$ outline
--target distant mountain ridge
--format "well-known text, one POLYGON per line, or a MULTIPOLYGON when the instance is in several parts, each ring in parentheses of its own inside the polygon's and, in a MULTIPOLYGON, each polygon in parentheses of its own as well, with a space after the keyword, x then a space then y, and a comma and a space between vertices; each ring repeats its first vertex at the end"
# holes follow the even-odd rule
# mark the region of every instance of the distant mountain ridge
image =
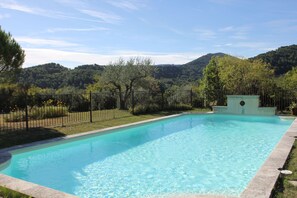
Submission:
MULTIPOLYGON (((50 88, 57 89, 63 87, 71 86, 82 89, 86 88, 88 84, 94 83, 94 76, 101 74, 105 67, 105 66, 96 64, 90 65, 83 65, 76 67, 73 69, 69 69, 59 64, 53 63, 49 63, 47 64, 39 65, 23 69, 19 78, 19 82, 23 84, 32 84, 42 88, 50 88)), ((154 76, 155 78, 167 81, 176 81, 173 83, 192 82, 198 80, 202 75, 204 67, 205 68, 212 56, 222 56, 226 54, 220 53, 216 53, 214 54, 208 54, 183 65, 174 65, 170 64, 160 65, 155 65, 156 69, 154 76)))
POLYGON ((297 67, 297 45, 292 45, 288 46, 284 46, 272 51, 267 52, 262 54, 260 54, 250 59, 262 59, 264 62, 269 63, 274 70, 276 75, 280 75, 284 74, 292 69, 292 67, 297 67))
MULTIPOLYGON (((94 64, 92 65, 83 65, 70 69, 55 63, 49 63, 47 64, 35 66, 23 69, 19 78, 19 82, 23 84, 32 84, 42 88, 51 88, 55 89, 68 86, 82 89, 86 88, 88 84, 94 83, 94 76, 101 74, 106 66, 94 64)), ((168 84, 179 84, 194 83, 203 76, 203 70, 213 56, 223 56, 228 55, 223 53, 210 53, 184 64, 177 65, 171 64, 165 64, 155 65, 156 70, 153 76, 168 84)), ((261 54, 251 58, 251 60, 258 59, 262 59, 264 62, 269 63, 274 70, 276 75, 281 75, 292 69, 292 67, 297 66, 297 45, 291 45, 278 48, 278 49, 261 54)))
POLYGON ((203 73, 203 69, 206 67, 210 60, 213 56, 223 56, 228 54, 220 53, 209 53, 185 64, 177 65, 170 64, 156 65, 158 68, 158 72, 156 72, 155 77, 158 79, 174 79, 178 81, 188 82, 192 82, 197 80, 202 77, 203 73))

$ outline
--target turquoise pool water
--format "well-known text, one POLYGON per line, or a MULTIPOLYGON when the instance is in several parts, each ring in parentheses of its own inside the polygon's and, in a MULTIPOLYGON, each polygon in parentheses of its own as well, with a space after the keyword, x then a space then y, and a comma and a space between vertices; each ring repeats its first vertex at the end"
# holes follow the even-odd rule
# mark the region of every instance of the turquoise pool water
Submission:
POLYGON ((289 127, 293 120, 282 120, 277 117, 260 117, 205 114, 206 115, 186 115, 119 130, 115 132, 43 148, 14 154, 10 165, 0 173, 18 178, 82 197, 144 197, 156 195, 170 195, 209 194, 239 196, 289 127))

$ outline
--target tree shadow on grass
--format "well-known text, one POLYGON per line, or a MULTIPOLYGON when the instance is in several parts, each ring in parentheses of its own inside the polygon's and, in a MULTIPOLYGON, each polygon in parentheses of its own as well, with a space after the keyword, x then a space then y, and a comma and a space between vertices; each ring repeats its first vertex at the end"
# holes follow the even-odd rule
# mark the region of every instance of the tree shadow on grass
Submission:
POLYGON ((66 135, 65 134, 51 128, 44 128, 38 127, 40 128, 32 128, 27 131, 25 130, 14 130, 0 131, 0 149, 1 149, 13 146, 18 145, 35 142, 36 141, 44 140, 58 137, 62 137, 66 135))

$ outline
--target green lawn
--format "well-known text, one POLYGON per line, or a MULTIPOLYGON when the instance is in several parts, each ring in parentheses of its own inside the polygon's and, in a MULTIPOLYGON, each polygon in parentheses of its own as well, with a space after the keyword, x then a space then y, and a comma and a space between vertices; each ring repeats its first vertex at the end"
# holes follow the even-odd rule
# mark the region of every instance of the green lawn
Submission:
POLYGON ((297 187, 296 187, 289 183, 289 181, 297 181, 297 139, 294 144, 290 154, 287 160, 284 168, 288 170, 290 170, 294 173, 291 175, 287 176, 278 179, 277 184, 274 190, 274 192, 272 196, 274 198, 296 198, 297 196, 297 187))
POLYGON ((31 198, 28 196, 15 191, 0 186, 0 197, 7 198, 31 198))

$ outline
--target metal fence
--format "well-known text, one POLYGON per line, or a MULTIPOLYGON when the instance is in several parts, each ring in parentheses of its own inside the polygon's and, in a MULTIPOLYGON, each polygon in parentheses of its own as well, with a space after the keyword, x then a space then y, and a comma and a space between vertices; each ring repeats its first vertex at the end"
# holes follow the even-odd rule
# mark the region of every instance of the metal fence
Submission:
MULTIPOLYGON (((156 111, 184 110, 192 107, 201 108, 210 108, 214 105, 226 105, 226 95, 233 95, 238 93, 217 92, 211 97, 205 94, 194 92, 191 90, 176 90, 174 91, 167 91, 163 93, 159 92, 137 91, 131 93, 127 95, 120 95, 116 92, 106 92, 82 94, 45 95, 40 94, 32 95, 24 95, 5 97, 0 98, 0 131, 19 130, 27 130, 31 128, 42 127, 50 127, 63 126, 80 123, 89 122, 93 122, 121 118, 131 116, 131 113, 136 114, 158 112, 156 111), (121 109, 121 103, 120 98, 125 98, 125 109, 121 109)), ((289 110, 289 106, 294 102, 297 102, 295 93, 281 92, 283 91, 273 92, 266 92, 262 90, 257 92, 253 91, 243 94, 248 95, 260 95, 260 106, 265 107, 277 107, 278 112, 283 113, 289 110)))
MULTIPOLYGON (((0 131, 17 130, 27 130, 31 128, 42 127, 51 127, 64 126, 78 123, 93 122, 121 118, 131 116, 131 113, 148 113, 171 108, 180 104, 191 106, 192 91, 182 91, 183 94, 173 94, 155 93, 143 91, 137 91, 126 95, 125 108, 121 110, 119 93, 113 92, 106 92, 82 94, 45 95, 40 94, 32 95, 26 95, 12 96, 8 98, 1 98, 0 111, 0 131)), ((124 98, 124 94, 120 97, 124 98)))

